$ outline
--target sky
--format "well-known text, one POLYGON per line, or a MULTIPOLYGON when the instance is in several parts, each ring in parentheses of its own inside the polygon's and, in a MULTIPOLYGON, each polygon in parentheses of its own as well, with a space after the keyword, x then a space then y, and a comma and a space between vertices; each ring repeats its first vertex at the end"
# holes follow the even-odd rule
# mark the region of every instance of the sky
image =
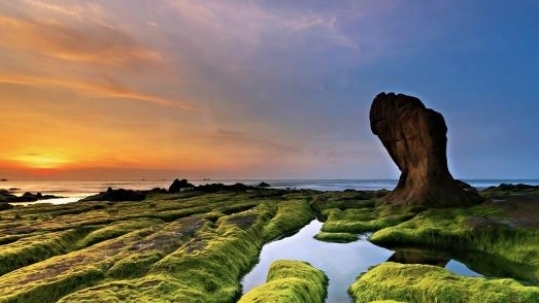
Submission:
POLYGON ((539 178, 539 17, 539 1, 469 0, 335 0, 265 0, 102 0, 83 1, 61 0, 0 0, 0 177, 14 179, 146 179, 179 177, 198 178, 356 178, 398 178, 399 171, 370 129, 368 115, 372 99, 380 92, 404 93, 418 97, 428 106, 442 113, 448 126, 448 157, 450 169, 456 178, 539 178))

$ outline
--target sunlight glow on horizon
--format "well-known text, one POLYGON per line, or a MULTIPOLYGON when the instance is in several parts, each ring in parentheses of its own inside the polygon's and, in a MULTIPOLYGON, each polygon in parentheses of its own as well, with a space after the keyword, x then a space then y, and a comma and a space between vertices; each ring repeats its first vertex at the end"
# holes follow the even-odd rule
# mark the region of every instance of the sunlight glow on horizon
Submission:
POLYGON ((15 156, 12 160, 19 164, 23 167, 29 168, 44 169, 56 169, 63 168, 73 162, 70 160, 56 156, 51 156, 40 154, 24 154, 26 155, 15 156))
POLYGON ((426 105, 442 112, 450 128, 450 163, 460 178, 514 177, 538 177, 539 132, 535 132, 539 110, 539 96, 537 56, 539 49, 535 31, 539 22, 535 15, 539 2, 511 3, 503 1, 436 1, 427 4, 411 1, 287 1, 156 0, 78 1, 62 0, 0 1, 0 113, 0 177, 46 175, 77 177, 112 175, 128 176, 127 170, 173 171, 198 177, 253 178, 394 178, 397 168, 369 128, 369 106, 374 96, 384 90, 418 95, 426 105))

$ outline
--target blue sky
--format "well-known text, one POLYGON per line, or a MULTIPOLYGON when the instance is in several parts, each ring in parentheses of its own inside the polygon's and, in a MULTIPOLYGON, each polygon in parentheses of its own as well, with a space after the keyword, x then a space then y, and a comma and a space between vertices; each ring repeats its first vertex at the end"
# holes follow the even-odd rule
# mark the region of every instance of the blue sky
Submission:
POLYGON ((100 170, 123 176, 131 169, 156 177, 172 174, 191 177, 258 178, 397 178, 399 173, 376 137, 370 133, 368 113, 373 97, 381 91, 411 94, 444 115, 449 128, 448 153, 451 171, 458 178, 539 178, 539 72, 539 1, 258 1, 186 0, 80 1, 0 0, 0 62, 0 90, 4 92, 0 110, 13 113, 0 124, 10 134, 3 137, 0 167, 22 178, 35 174, 35 169, 58 170, 54 174, 76 177, 100 170))

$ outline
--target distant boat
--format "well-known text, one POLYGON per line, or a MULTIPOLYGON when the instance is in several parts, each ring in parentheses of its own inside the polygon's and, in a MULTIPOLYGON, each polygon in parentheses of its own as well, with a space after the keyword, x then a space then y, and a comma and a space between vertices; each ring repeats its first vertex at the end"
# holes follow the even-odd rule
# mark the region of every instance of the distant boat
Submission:
POLYGON ((210 181, 210 178, 203 178, 203 181, 210 181))
POLYGON ((1 182, 6 182, 9 180, 7 179, 4 178, 0 179, 1 182))

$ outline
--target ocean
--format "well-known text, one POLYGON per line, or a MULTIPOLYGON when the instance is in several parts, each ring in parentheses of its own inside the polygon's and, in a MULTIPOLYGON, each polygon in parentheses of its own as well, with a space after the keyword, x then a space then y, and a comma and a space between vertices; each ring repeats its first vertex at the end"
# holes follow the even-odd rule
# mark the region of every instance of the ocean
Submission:
MULTIPOLYGON (((26 192, 40 192, 45 195, 52 195, 64 197, 60 199, 43 200, 39 202, 58 204, 73 202, 77 201, 82 198, 104 191, 109 187, 116 189, 121 188, 137 190, 148 190, 154 188, 167 188, 172 182, 172 180, 150 180, 128 181, 13 181, 9 180, 0 182, 0 189, 6 189, 15 194, 20 195, 26 192)), ((256 185, 263 181, 271 185, 271 187, 281 189, 310 189, 322 191, 340 191, 348 189, 361 190, 376 190, 385 189, 392 190, 396 185, 398 180, 392 179, 321 179, 315 180, 311 179, 271 180, 241 180, 194 180, 190 182, 196 185, 212 183, 234 184, 239 182, 248 185, 256 185)), ((500 179, 471 179, 469 180, 463 180, 480 190, 492 186, 496 186, 503 183, 539 185, 539 179, 524 179, 520 180, 500 179)))

